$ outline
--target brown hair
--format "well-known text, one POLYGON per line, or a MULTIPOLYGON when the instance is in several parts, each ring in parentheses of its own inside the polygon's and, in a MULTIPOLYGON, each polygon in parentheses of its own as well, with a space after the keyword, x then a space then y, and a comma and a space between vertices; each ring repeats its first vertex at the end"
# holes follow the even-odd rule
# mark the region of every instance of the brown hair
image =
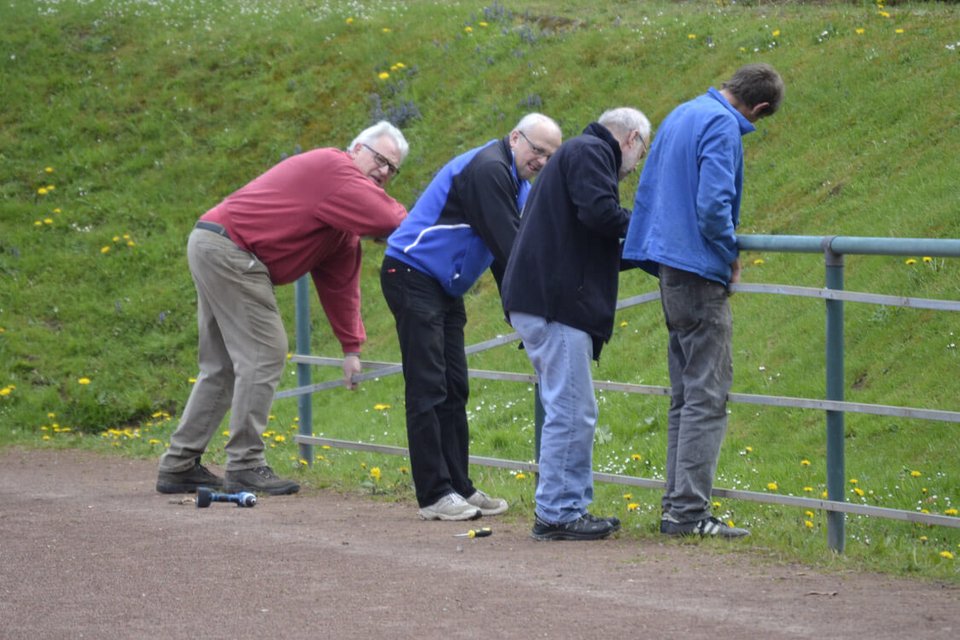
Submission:
POLYGON ((771 105, 759 116, 764 117, 772 115, 778 110, 784 96, 785 90, 784 82, 776 70, 771 66, 765 63, 747 64, 737 70, 728 82, 723 84, 723 88, 729 91, 749 108, 765 102, 771 105))

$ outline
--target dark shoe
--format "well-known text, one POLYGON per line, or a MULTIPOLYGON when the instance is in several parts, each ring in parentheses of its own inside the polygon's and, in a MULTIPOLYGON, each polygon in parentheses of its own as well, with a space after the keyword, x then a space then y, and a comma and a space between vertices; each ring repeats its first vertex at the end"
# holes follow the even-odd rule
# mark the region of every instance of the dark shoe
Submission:
POLYGON ((225 475, 224 490, 230 493, 242 491, 266 493, 270 495, 283 495, 295 493, 300 490, 300 485, 292 480, 285 480, 277 476, 269 466, 261 466, 256 468, 232 471, 228 470, 225 475))
POLYGON ((197 458, 193 467, 185 471, 179 472, 159 472, 156 487, 157 492, 168 494, 183 493, 195 493, 198 487, 207 487, 213 489, 218 489, 222 487, 223 481, 199 463, 201 459, 197 458))
POLYGON ((730 526, 716 518, 711 516, 695 522, 681 523, 669 515, 663 515, 660 524, 660 533, 670 536, 685 536, 698 535, 702 537, 738 538, 750 535, 748 530, 730 526))
POLYGON ((612 516, 604 518, 600 518, 590 513, 587 513, 583 516, 591 519, 595 521, 604 521, 609 522, 612 526, 614 532, 620 530, 621 526, 621 521, 616 517, 612 516))
POLYGON ((619 520, 615 526, 610 520, 596 517, 591 514, 586 513, 577 520, 561 524, 551 524, 544 521, 537 516, 530 536, 537 540, 596 540, 604 538, 619 529, 619 520))

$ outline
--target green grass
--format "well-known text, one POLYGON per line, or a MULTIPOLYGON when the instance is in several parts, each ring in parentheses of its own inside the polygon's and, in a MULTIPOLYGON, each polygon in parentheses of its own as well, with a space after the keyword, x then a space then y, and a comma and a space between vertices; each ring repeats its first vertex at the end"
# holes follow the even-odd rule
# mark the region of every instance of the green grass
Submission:
MULTIPOLYGON (((447 4, 278 0, 241 4, 196 0, 55 2, 7 0, 0 13, 0 187, 0 445, 97 448, 153 459, 163 451, 196 371, 195 297, 185 261, 185 239, 198 215, 297 147, 344 146, 369 120, 388 114, 403 125, 412 153, 390 191, 408 205, 452 155, 505 133, 527 111, 540 110, 558 119, 568 138, 612 105, 637 105, 657 125, 676 104, 722 82, 741 63, 766 60, 783 72, 789 91, 782 111, 745 140, 747 161, 742 233, 960 238, 957 177, 960 173, 960 48, 955 5, 899 3, 882 10, 872 3, 536 2, 447 4)), ((847 399, 958 410, 956 324, 950 313, 847 304, 847 399)), ((851 516, 844 556, 827 551, 824 513, 722 500, 716 512, 754 530, 747 552, 829 567, 867 569, 960 582, 960 564, 940 553, 960 554, 959 531, 851 516)), ((848 499, 893 508, 952 514, 959 505, 956 426, 934 422, 850 415, 846 424, 848 499)), ((823 304, 808 300, 735 295, 735 392, 823 397, 823 304)), ((818 497, 825 484, 824 419, 818 412, 733 405, 717 486, 818 497)), ((312 487, 334 487, 411 501, 406 458, 319 448, 311 467, 301 463, 295 443, 296 401, 277 401, 268 438, 270 463, 312 487)), ((594 463, 598 471, 662 478, 666 400, 604 391, 594 463)), ((396 377, 366 383, 356 394, 339 389, 314 396, 315 434, 404 446, 402 382, 396 377)), ((470 408, 474 454, 517 460, 533 458, 533 392, 526 384, 474 380, 470 408)), ((595 376, 599 380, 666 385, 665 330, 656 304, 624 310, 595 376)), ((849 256, 847 289, 956 300, 960 291, 956 261, 849 256)), ((369 359, 395 361, 399 356, 392 321, 376 282, 383 245, 365 246, 363 292, 369 359)), ((622 517, 627 536, 655 538, 659 494, 598 484, 595 509, 622 517)), ((795 254, 747 254, 744 281, 823 286, 822 258, 795 254)), ((467 295, 469 344, 506 332, 492 279, 486 277, 467 295)), ((477 484, 514 502, 513 517, 530 519, 533 481, 506 470, 476 468, 477 484)), ((525 354, 508 345, 470 358, 474 368, 529 372, 525 354)), ((312 353, 335 356, 339 350, 314 300, 312 353)), ((622 277, 623 297, 653 290, 654 280, 633 271, 622 277)), ((293 287, 277 292, 293 340, 293 287)), ((631 207, 636 175, 622 184, 623 205, 631 207)), ((222 441, 215 441, 209 460, 223 463, 222 441)), ((283 386, 295 386, 294 367, 288 367, 283 386)), ((315 379, 333 378, 337 371, 319 369, 315 379)))

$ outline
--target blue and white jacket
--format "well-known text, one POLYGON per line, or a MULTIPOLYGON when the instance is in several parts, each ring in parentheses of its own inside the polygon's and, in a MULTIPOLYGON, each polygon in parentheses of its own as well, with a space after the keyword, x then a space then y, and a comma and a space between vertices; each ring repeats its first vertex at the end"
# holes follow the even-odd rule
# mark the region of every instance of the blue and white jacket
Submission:
POLYGON ((530 188, 529 181, 519 179, 508 138, 502 138, 466 152, 450 161, 438 172, 402 223, 388 238, 386 254, 436 279, 446 293, 452 296, 462 296, 479 278, 487 268, 491 268, 499 288, 519 224, 520 214, 530 188))
POLYGON ((735 230, 738 226, 743 182, 743 155, 742 136, 755 130, 754 126, 727 101, 719 91, 711 87, 708 92, 677 107, 661 124, 640 177, 633 212, 624 245, 623 256, 656 275, 661 264, 700 275, 705 278, 727 285, 731 274, 731 265, 739 255, 735 230))

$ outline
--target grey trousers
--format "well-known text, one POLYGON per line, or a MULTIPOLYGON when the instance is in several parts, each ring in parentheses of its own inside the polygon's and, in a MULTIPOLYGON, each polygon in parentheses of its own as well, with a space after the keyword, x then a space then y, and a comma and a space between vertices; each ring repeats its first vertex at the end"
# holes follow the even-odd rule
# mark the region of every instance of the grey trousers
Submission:
POLYGON ((227 455, 226 469, 231 472, 265 465, 263 436, 274 394, 284 367, 288 344, 268 270, 255 256, 242 250, 227 238, 206 230, 194 229, 188 239, 187 255, 198 298, 199 360, 200 371, 168 449, 159 461, 160 471, 176 472, 190 469, 205 450, 219 428, 226 413, 230 409, 229 436, 224 448, 227 455))
POLYGON ((668 365, 671 384, 671 399, 668 417, 667 471, 666 487, 661 508, 680 522, 691 522, 710 516, 711 495, 720 449, 727 427, 726 398, 732 384, 732 317, 726 287, 695 274, 660 265, 661 302, 669 334, 668 365))

